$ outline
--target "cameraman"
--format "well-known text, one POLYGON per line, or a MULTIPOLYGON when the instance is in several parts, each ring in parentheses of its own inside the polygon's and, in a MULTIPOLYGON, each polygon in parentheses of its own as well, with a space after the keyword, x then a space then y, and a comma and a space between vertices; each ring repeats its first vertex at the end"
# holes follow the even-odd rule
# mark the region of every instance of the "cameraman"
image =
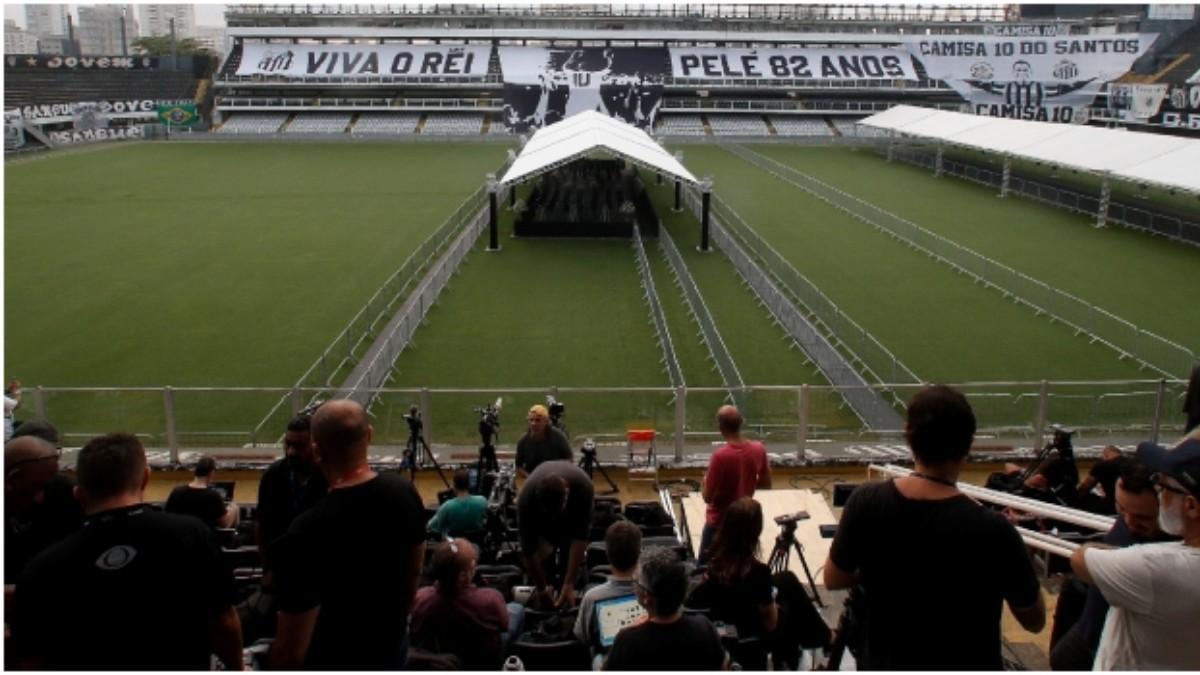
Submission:
POLYGON ((545 406, 539 404, 531 407, 528 414, 528 431, 517 443, 515 461, 518 473, 523 478, 527 477, 543 462, 555 460, 573 461, 573 454, 568 440, 562 432, 550 425, 549 414, 545 406))
POLYGON ((862 486, 855 490, 845 507, 824 568, 825 584, 830 591, 860 585, 864 592, 864 649, 857 657, 860 669, 1001 670, 1001 608, 1006 601, 1020 625, 1037 633, 1045 624, 1045 607, 1031 561, 1016 529, 1007 520, 961 493, 955 485, 973 441, 976 424, 974 414, 962 393, 940 384, 920 390, 908 404, 905 435, 915 459, 915 470, 907 477, 862 486))
POLYGON ((519 535, 524 565, 534 588, 544 599, 547 592, 545 568, 556 552, 565 547, 569 549, 560 592, 553 599, 554 607, 568 607, 574 604, 576 575, 583 562, 590 533, 594 492, 592 482, 584 471, 569 461, 549 461, 543 463, 528 476, 517 499, 519 535))

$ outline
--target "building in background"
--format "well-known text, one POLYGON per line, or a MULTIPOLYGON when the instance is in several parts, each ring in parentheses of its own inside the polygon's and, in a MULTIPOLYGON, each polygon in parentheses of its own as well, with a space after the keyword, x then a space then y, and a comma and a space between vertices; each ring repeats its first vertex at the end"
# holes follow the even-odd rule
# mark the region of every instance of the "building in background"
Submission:
POLYGON ((137 22, 133 5, 81 5, 77 7, 78 19, 78 36, 81 54, 86 55, 119 55, 132 53, 131 45, 139 35, 137 22))
POLYGON ((229 50, 229 46, 227 43, 227 31, 225 27, 205 26, 196 26, 192 36, 201 47, 213 52, 223 57, 229 50))
POLYGON ((166 36, 170 34, 170 20, 174 19, 176 38, 196 37, 195 7, 191 4, 146 4, 137 6, 141 32, 142 36, 166 36))
POLYGON ((38 50, 38 36, 19 28, 14 20, 6 19, 4 23, 4 54, 36 54, 38 50))
POLYGON ((64 37, 68 35, 67 20, 68 6, 64 4, 25 4, 25 30, 38 38, 64 37))

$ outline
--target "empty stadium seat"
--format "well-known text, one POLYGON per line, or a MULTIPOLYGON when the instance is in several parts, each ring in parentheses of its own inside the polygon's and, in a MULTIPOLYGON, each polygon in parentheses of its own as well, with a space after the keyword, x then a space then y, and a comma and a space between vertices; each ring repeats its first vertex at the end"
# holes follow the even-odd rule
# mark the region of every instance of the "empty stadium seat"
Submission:
POLYGON ((763 119, 757 115, 708 115, 709 125, 714 135, 721 136, 769 136, 769 131, 763 119))
POLYGON ((796 117, 774 116, 770 119, 778 136, 797 137, 830 137, 834 135, 822 117, 796 117))
POLYGON ((664 115, 657 131, 660 135, 669 136, 703 136, 707 133, 704 127, 701 117, 697 115, 664 115))
POLYGON ((288 117, 288 113, 237 113, 228 119, 219 129, 217 133, 228 134, 270 134, 277 133, 288 117))
POLYGON ((420 117, 420 113, 362 113, 350 131, 352 135, 371 136, 381 136, 404 135, 415 133, 420 117))
POLYGON ((861 118, 854 119, 848 118, 841 118, 833 117, 832 121, 834 125, 843 136, 852 137, 869 138, 886 136, 888 132, 876 128, 859 125, 861 118))
POLYGON ((446 135, 450 136, 471 135, 478 135, 482 133, 483 115, 476 113, 430 113, 427 117, 421 133, 428 135, 446 135))
POLYGON ((352 113, 345 112, 343 113, 312 113, 298 114, 286 129, 286 134, 342 134, 351 121, 352 113))

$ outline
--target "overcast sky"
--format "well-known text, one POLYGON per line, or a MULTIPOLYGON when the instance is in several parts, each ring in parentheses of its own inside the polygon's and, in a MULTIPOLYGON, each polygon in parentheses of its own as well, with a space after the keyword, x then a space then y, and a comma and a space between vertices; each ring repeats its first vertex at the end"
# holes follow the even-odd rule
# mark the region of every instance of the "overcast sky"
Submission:
MULTIPOLYGON (((197 24, 203 26, 224 26, 224 4, 206 3, 196 3, 196 14, 197 24)), ((9 4, 4 4, 5 18, 15 20, 19 26, 25 27, 25 4, 9 4)), ((77 15, 74 11, 76 4, 71 4, 72 13, 77 19, 77 15)))

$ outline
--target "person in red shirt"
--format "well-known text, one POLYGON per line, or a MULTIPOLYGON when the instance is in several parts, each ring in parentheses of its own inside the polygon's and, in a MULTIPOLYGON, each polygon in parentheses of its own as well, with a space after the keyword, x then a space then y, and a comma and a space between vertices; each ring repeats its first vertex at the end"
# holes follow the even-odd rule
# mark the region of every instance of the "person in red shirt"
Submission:
POLYGON ((762 443, 744 439, 740 433, 744 420, 736 406, 724 405, 717 412, 718 427, 726 443, 711 455, 709 466, 704 478, 702 495, 707 507, 698 556, 698 562, 706 562, 709 547, 726 509, 739 498, 753 496, 756 489, 771 489, 771 478, 769 464, 765 448, 762 443))

